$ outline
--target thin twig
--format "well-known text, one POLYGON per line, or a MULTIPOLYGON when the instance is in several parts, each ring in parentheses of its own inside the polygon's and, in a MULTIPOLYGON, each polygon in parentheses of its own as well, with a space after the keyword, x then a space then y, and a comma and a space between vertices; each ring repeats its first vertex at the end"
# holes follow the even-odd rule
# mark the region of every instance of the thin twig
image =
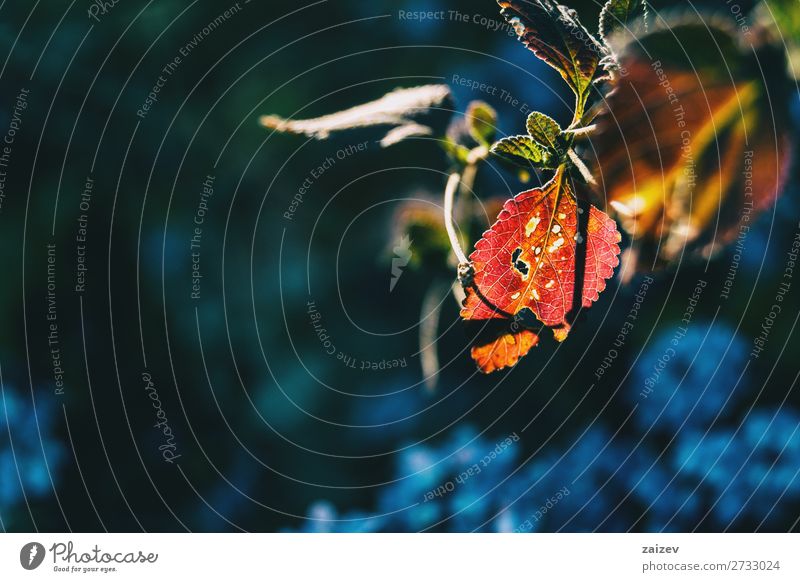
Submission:
POLYGON ((459 187, 455 195, 453 214, 453 221, 462 224, 467 224, 472 216, 472 206, 473 188, 477 171, 477 163, 467 163, 461 174, 459 187))
POLYGON ((462 248, 453 223, 453 214, 454 198, 462 176, 457 172, 453 172, 448 179, 444 195, 444 217, 446 230, 453 250, 459 262, 459 269, 462 265, 470 263, 469 262, 462 248))
POLYGON ((457 172, 453 172, 449 177, 444 196, 444 211, 445 225, 452 249, 458 261, 457 272, 459 281, 464 288, 471 286, 474 273, 473 267, 462 248, 454 224, 454 199, 460 187, 471 192, 477 170, 477 165, 489 155, 489 149, 483 145, 470 150, 467 160, 467 164, 463 172, 463 176, 457 172))
POLYGON ((584 163, 571 147, 568 151, 568 155, 570 159, 586 181, 593 186, 597 186, 597 183, 590 171, 584 163))
POLYGON ((472 166, 476 166, 479 161, 486 159, 489 153, 489 149, 484 146, 480 146, 470 150, 467 160, 467 164, 472 166))
POLYGON ((440 319, 442 294, 447 292, 447 285, 443 283, 441 279, 436 279, 426 292, 421 309, 419 331, 420 353, 420 362, 424 381, 429 391, 434 391, 437 385, 440 367, 437 349, 438 332, 440 319))
POLYGON ((462 307, 466 298, 466 294, 464 289, 462 285, 458 282, 454 281, 451 287, 451 291, 453 298, 454 298, 459 309, 462 307))
POLYGON ((460 199, 463 199, 465 195, 472 195, 472 191, 477 171, 477 164, 473 163, 469 163, 465 168, 461 177, 460 199))
POLYGON ((577 137, 582 137, 590 135, 597 130, 597 125, 595 124, 590 125, 570 130, 566 130, 566 133, 569 133, 577 137))
POLYGON ((473 189, 479 163, 487 158, 489 151, 485 146, 480 146, 470 150, 466 165, 461 176, 461 182, 459 190, 459 197, 458 201, 461 211, 458 216, 463 219, 468 216, 471 216, 471 212, 464 212, 464 207, 471 208, 469 202, 473 195, 473 189))

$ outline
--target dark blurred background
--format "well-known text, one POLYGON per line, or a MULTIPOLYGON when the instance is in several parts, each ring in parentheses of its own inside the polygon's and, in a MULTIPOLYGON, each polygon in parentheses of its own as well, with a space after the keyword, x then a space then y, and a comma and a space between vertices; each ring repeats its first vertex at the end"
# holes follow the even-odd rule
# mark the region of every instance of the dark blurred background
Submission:
MULTIPOLYGON (((439 385, 426 388, 420 365, 419 319, 434 273, 424 265, 404 270, 390 291, 398 212, 410 199, 439 208, 450 161, 432 140, 411 140, 383 150, 369 130, 318 141, 269 132, 257 124, 260 114, 310 118, 374 99, 399 86, 450 83, 460 112, 475 98, 497 109, 501 135, 522 132, 528 105, 568 124, 572 105, 564 83, 510 35, 491 0, 383 2, 160 2, 2 4, 0 18, 3 57, 0 132, 16 126, 7 163, 0 217, 2 248, 0 375, 0 528, 11 531, 298 531, 616 531, 797 529, 800 515, 800 398, 797 393, 798 288, 790 287, 759 358, 750 356, 781 283, 799 223, 796 170, 778 206, 759 217, 736 258, 732 247, 709 262, 693 260, 623 287, 616 279, 562 345, 546 339, 512 370, 487 376, 476 373, 455 301, 440 291, 439 385), (418 21, 400 17, 400 11, 446 11, 445 19, 418 21), (494 95, 453 84, 454 75, 500 88, 494 95), (688 327, 680 323, 700 280, 706 283, 688 327), (740 264, 728 299, 719 297, 734 258, 740 264), (635 304, 639 315, 622 345, 614 343, 635 304), (666 364, 664 358, 681 326, 688 328, 666 364), (290 206, 307 179, 301 203, 290 206)), ((510 196, 523 188, 516 175, 493 163, 479 171, 475 189, 483 197, 510 196)), ((596 1, 570 1, 593 32, 601 6, 596 1)), ((693 5, 731 15, 718 1, 693 5)), ((671 2, 653 2, 657 11, 675 8, 671 2)), ((799 121, 795 93, 792 123, 799 121)))

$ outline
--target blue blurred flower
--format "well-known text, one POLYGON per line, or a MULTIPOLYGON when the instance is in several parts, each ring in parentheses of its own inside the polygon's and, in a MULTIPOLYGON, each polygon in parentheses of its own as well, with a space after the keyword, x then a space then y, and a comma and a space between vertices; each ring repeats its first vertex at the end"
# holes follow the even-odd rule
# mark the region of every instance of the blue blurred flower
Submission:
POLYGON ((65 448, 53 435, 55 420, 52 405, 43 403, 40 397, 35 409, 30 401, 22 396, 16 391, 5 386, 0 395, 0 474, 3 478, 0 482, 0 516, 6 528, 8 528, 12 512, 23 499, 33 499, 47 496, 52 489, 58 468, 65 459, 65 448))
POLYGON ((674 515, 689 517, 699 501, 686 486, 672 480, 662 466, 664 462, 645 447, 618 437, 614 438, 603 428, 593 427, 562 453, 549 453, 534 461, 529 470, 520 471, 517 481, 508 489, 505 510, 497 519, 494 530, 499 531, 604 531, 625 531, 636 528, 653 531, 664 529, 674 515))
POLYGON ((515 434, 493 440, 480 434, 471 427, 460 427, 436 446, 420 444, 410 446, 397 453, 392 482, 381 489, 377 497, 377 511, 371 516, 361 512, 352 512, 338 516, 334 508, 326 502, 317 502, 310 509, 303 531, 419 531, 427 528, 457 531, 468 531, 479 528, 490 516, 499 498, 497 493, 517 460, 516 443, 520 438, 515 434))
POLYGON ((775 412, 757 410, 748 415, 739 429, 725 429, 704 434, 698 431, 692 431, 682 434, 673 459, 674 469, 696 486, 708 490, 713 504, 710 517, 721 526, 728 526, 740 518, 768 524, 780 517, 778 507, 779 503, 796 502, 800 497, 800 416, 796 410, 783 408, 775 412))
POLYGON ((740 381, 748 351, 746 342, 725 325, 697 321, 690 324, 686 331, 676 325, 675 330, 663 332, 644 351, 633 371, 627 395, 634 402, 639 404, 633 419, 643 429, 673 434, 681 428, 707 428, 718 416, 722 417, 733 405, 744 391, 740 381))
POLYGON ((322 502, 312 506, 303 531, 416 531, 427 529, 461 532, 478 531, 514 532, 549 531, 625 531, 640 521, 650 529, 663 529, 675 514, 690 516, 697 508, 698 500, 687 487, 671 480, 656 458, 642 447, 630 449, 629 443, 612 439, 610 433, 601 428, 592 428, 564 454, 549 452, 535 459, 521 463, 515 434, 496 442, 481 436, 470 426, 457 429, 438 446, 416 445, 398 454, 393 482, 379 493, 377 514, 352 513, 338 516, 330 504, 322 502), (618 506, 628 509, 627 513, 615 510, 618 506))
POLYGON ((312 506, 304 531, 417 531, 425 529, 461 532, 476 531, 517 532, 554 531, 687 531, 697 527, 711 501, 716 501, 710 516, 718 524, 729 525, 740 513, 754 520, 765 518, 766 522, 778 516, 778 509, 772 510, 780 501, 793 502, 800 498, 800 441, 797 437, 800 415, 787 409, 774 416, 763 411, 751 414, 738 433, 732 429, 720 429, 706 433, 695 430, 681 430, 677 444, 659 455, 638 440, 613 435, 603 427, 593 426, 569 446, 555 444, 533 459, 521 460, 515 434, 496 443, 468 427, 457 429, 437 446, 416 444, 397 455, 394 481, 379 492, 377 513, 350 512, 339 516, 331 504, 323 502, 312 506))

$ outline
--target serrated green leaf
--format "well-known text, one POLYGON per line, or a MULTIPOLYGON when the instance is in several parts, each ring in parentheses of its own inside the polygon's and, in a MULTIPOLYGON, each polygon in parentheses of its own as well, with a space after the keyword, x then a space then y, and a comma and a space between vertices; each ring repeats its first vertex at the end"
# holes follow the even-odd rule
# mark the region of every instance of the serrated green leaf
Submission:
POLYGON ((563 131, 557 122, 545 114, 538 112, 532 112, 528 117, 526 125, 528 133, 534 140, 554 153, 558 155, 562 149, 559 137, 563 131))
POLYGON ((517 164, 529 167, 531 166, 542 169, 553 169, 555 166, 553 157, 549 150, 535 141, 532 137, 528 136, 519 135, 509 137, 502 139, 494 144, 490 151, 494 154, 517 164))
POLYGON ((497 0, 503 16, 514 28, 520 40, 541 59, 559 72, 577 96, 576 116, 580 117, 589 89, 597 71, 600 61, 605 55, 605 49, 581 24, 575 11, 550 0, 497 0))
POLYGON ((632 26, 640 23, 645 30, 648 15, 646 2, 643 0, 609 0, 601 11, 599 27, 600 33, 603 39, 607 39, 614 33, 628 29, 632 26))
POLYGON ((497 115, 495 110, 489 105, 482 101, 477 100, 470 103, 465 114, 465 118, 470 135, 480 144, 488 147, 495 139, 497 120, 497 115))

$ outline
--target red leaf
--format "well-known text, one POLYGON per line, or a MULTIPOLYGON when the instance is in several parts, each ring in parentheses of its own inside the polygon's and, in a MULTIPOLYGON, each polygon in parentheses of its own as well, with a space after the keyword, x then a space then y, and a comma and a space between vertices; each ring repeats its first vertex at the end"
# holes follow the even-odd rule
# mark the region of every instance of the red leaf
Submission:
POLYGON ((487 343, 472 346, 471 355, 481 371, 488 374, 494 371, 508 367, 512 367, 538 343, 539 339, 537 334, 529 330, 523 330, 516 333, 506 333, 487 343))
POLYGON ((542 323, 553 328, 557 341, 565 339, 571 326, 566 317, 576 307, 573 296, 577 281, 582 288, 581 306, 587 308, 598 299, 618 263, 620 235, 613 220, 594 206, 590 207, 585 236, 578 231, 579 209, 562 167, 545 186, 527 191, 506 202, 496 222, 475 245, 475 250, 470 257, 475 271, 474 286, 469 289, 461 316, 466 319, 482 320, 502 317, 511 318, 525 308, 530 309, 542 323), (575 266, 579 256, 584 268, 575 266))

